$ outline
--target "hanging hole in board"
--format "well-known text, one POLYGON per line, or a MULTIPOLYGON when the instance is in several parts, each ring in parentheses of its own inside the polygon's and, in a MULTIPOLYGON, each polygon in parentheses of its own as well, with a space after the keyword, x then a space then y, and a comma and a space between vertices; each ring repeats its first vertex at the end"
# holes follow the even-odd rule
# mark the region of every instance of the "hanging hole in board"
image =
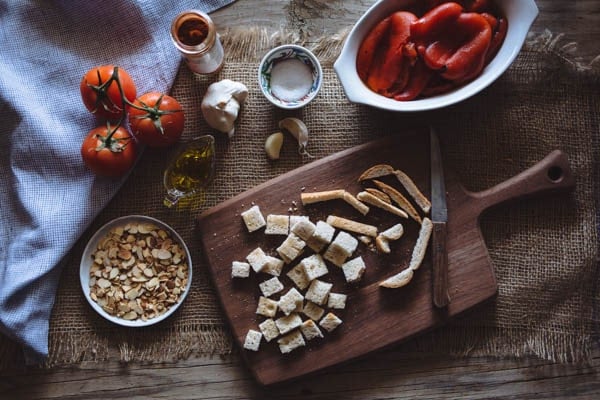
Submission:
POLYGON ((561 167, 557 166, 553 166, 548 169, 547 175, 549 179, 553 182, 558 182, 563 178, 564 174, 563 170, 561 167))

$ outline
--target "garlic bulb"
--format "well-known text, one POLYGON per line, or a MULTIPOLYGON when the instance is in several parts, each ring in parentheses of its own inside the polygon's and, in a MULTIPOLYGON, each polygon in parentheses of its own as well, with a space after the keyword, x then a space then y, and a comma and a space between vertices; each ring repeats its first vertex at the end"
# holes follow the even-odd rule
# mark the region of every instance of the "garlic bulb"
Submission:
POLYGON ((237 82, 227 79, 213 83, 209 86, 201 104, 201 110, 204 117, 208 124, 213 128, 221 132, 226 133, 231 138, 235 131, 234 123, 237 119, 240 107, 245 100, 248 94, 248 89, 243 83, 237 82))

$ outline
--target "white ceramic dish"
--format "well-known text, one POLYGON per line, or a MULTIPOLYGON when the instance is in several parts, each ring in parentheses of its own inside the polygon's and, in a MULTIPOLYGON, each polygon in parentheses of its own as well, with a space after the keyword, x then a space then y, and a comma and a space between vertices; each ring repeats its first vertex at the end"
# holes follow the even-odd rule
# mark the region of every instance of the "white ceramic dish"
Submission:
MULTIPOLYGON (((298 109, 308 104, 317 96, 322 84, 323 74, 321 65, 316 56, 310 50, 298 45, 287 44, 275 48, 269 51, 262 59, 258 70, 258 82, 264 96, 274 105, 283 109, 298 109), (272 81, 272 72, 274 67, 277 63, 289 59, 295 59, 300 61, 309 67, 310 71, 310 81, 305 83, 309 87, 305 95, 297 99, 288 100, 278 97, 273 94, 272 81)), ((293 79, 298 77, 290 77, 293 79)))
POLYGON ((358 49, 365 35, 380 21, 385 17, 395 11, 400 10, 415 2, 415 0, 380 0, 371 7, 356 23, 346 40, 340 55, 334 64, 334 69, 339 79, 347 97, 351 102, 363 104, 390 111, 407 112, 413 112, 437 109, 460 102, 476 94, 488 86, 504 73, 516 57, 521 49, 530 28, 538 14, 538 8, 533 0, 496 0, 497 5, 507 19, 508 23, 507 35, 500 49, 494 58, 486 67, 478 78, 466 85, 444 94, 428 98, 402 102, 387 98, 372 91, 362 82, 357 73, 355 64, 358 49))
POLYGON ((190 290, 192 279, 192 262, 189 251, 184 241, 175 230, 165 223, 157 219, 151 217, 139 215, 131 215, 114 219, 100 228, 91 238, 84 249, 80 265, 80 283, 85 297, 88 302, 95 311, 107 320, 119 325, 130 327, 143 327, 155 324, 171 316, 185 299, 190 290), (93 262, 92 255, 95 251, 99 242, 108 234, 111 229, 124 226, 130 223, 150 223, 166 231, 174 241, 178 242, 180 246, 185 252, 188 268, 188 279, 185 291, 181 294, 177 303, 172 306, 163 314, 145 321, 140 319, 134 320, 128 320, 111 315, 102 309, 90 296, 90 289, 89 285, 90 279, 89 272, 93 262))

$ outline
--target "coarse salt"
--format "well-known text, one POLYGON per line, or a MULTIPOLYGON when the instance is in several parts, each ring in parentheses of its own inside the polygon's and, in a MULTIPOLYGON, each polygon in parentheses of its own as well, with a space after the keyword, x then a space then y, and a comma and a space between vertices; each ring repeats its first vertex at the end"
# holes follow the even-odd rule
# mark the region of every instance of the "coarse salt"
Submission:
POLYGON ((312 85, 312 76, 310 67, 305 64, 300 60, 291 58, 276 63, 273 67, 271 73, 271 90, 273 95, 283 101, 295 101, 300 99, 308 93, 312 85))

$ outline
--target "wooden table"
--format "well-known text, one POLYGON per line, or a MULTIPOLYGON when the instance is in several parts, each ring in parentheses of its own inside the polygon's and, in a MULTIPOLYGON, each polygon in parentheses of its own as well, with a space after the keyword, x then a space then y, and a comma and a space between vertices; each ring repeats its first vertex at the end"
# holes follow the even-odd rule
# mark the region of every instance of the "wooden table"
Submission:
MULTIPOLYGON (((123 365, 117 362, 89 363, 46 370, 13 371, 0 374, 0 399, 62 398, 93 399, 127 398, 216 399, 265 399, 269 398, 306 399, 340 398, 349 399, 458 398, 466 399, 487 398, 558 398, 581 399, 600 398, 600 349, 596 347, 591 365, 581 366, 558 364, 536 359, 502 360, 485 357, 452 358, 413 350, 391 351, 375 354, 292 384, 268 389, 257 386, 236 356, 199 358, 165 365, 123 365)), ((242 25, 280 26, 302 30, 314 37, 324 33, 335 33, 342 27, 351 26, 374 1, 370 0, 292 0, 286 1, 240 0, 232 5, 212 14, 218 28, 242 25)), ((556 34, 564 32, 564 42, 578 42, 579 55, 589 60, 600 54, 600 3, 596 0, 565 1, 557 0, 537 0, 540 13, 531 33, 540 33, 547 29, 556 34)))

